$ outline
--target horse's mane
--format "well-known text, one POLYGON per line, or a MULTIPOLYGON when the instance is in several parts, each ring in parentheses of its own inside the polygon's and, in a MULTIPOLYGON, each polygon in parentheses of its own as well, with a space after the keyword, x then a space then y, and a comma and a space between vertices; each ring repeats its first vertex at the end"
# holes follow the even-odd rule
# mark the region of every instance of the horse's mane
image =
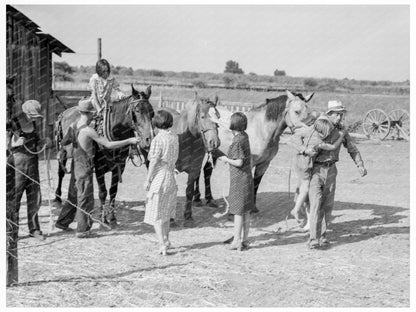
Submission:
POLYGON ((281 95, 277 97, 270 99, 266 99, 266 102, 262 104, 251 110, 252 111, 259 111, 265 108, 266 108, 265 116, 267 121, 276 121, 281 118, 286 107, 286 103, 288 98, 287 95, 281 95))

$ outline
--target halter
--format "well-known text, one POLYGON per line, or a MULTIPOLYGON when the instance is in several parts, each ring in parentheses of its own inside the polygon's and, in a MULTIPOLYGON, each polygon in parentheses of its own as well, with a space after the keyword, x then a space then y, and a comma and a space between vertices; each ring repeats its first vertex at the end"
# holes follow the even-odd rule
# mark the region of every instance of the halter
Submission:
MULTIPOLYGON (((201 135, 205 149, 205 151, 208 151, 208 143, 206 139, 205 134, 210 131, 215 131, 218 137, 218 126, 216 123, 212 122, 213 126, 214 127, 204 128, 200 121, 201 116, 200 115, 200 105, 202 105, 202 103, 197 98, 196 100, 198 105, 196 117, 196 126, 200 129, 199 131, 201 135)), ((218 116, 220 115, 218 111, 211 101, 207 101, 209 105, 215 109, 217 117, 218 116)))

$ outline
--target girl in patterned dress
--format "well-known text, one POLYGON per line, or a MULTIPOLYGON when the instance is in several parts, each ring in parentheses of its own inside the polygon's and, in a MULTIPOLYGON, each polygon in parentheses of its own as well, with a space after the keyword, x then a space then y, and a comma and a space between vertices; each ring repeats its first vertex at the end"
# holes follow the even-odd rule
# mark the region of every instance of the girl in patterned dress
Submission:
POLYGON ((96 64, 96 73, 91 76, 89 83, 89 88, 91 91, 92 101, 96 110, 100 115, 102 110, 106 105, 108 103, 115 100, 120 100, 125 97, 124 93, 122 91, 118 82, 113 78, 109 78, 111 70, 109 62, 105 59, 99 59, 96 64), (111 92, 115 90, 115 93, 111 92))
POLYGON ((229 201, 230 202, 229 213, 234 215, 234 236, 233 241, 230 246, 230 249, 235 249, 240 250, 244 247, 248 247, 248 236, 250 224, 250 211, 254 206, 254 186, 252 174, 251 159, 251 154, 249 141, 249 137, 245 131, 247 128, 247 118, 242 112, 236 112, 231 116, 230 123, 230 130, 232 130, 234 137, 232 143, 229 148, 228 156, 221 156, 218 159, 227 163, 230 165, 230 178, 229 201))
POLYGON ((175 214, 176 206, 177 185, 175 177, 175 164, 178 157, 179 145, 177 135, 169 131, 173 124, 173 117, 168 111, 160 110, 154 115, 153 124, 159 129, 158 133, 152 141, 148 157, 150 162, 147 177, 144 186, 147 191, 146 206, 144 222, 154 226, 155 232, 160 245, 159 253, 166 255, 168 249, 171 245, 169 238, 170 224, 170 218, 174 218, 175 214))

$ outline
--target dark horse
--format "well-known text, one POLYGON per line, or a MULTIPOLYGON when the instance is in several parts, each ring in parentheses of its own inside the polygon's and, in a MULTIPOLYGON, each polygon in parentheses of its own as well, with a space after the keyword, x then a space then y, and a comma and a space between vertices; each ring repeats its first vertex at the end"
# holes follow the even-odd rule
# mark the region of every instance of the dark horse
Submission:
MULTIPOLYGON (((281 95, 275 98, 270 99, 266 99, 266 102, 251 110, 245 113, 248 119, 247 132, 249 138, 251 150, 252 165, 255 169, 254 176, 255 199, 261 181, 271 162, 278 152, 280 137, 283 132, 287 127, 292 128, 308 123, 311 116, 307 102, 311 100, 313 93, 305 97, 299 93, 292 93, 288 90, 285 95, 281 95)), ((211 118, 220 125, 219 130, 219 136, 221 140, 220 150, 226 154, 234 136, 229 129, 229 120, 232 113, 219 105, 215 111, 210 112, 211 118), (214 118, 219 113, 220 118, 214 118)), ((203 173, 209 176, 204 178, 208 181, 205 185, 209 185, 210 171, 205 172, 203 173)), ((258 212, 257 207, 251 212, 258 212)))
MULTIPOLYGON (((104 122, 103 127, 104 133, 109 140, 122 140, 131 137, 135 135, 141 138, 139 147, 145 150, 149 148, 153 135, 152 120, 154 113, 152 106, 149 101, 151 93, 150 85, 145 92, 139 92, 132 86, 132 95, 119 101, 113 103, 105 112, 104 122)), ((115 200, 119 183, 125 167, 127 157, 139 154, 136 146, 129 146, 114 150, 107 150, 97 144, 95 147, 94 166, 96 178, 99 188, 99 198, 101 203, 100 212, 101 221, 112 225, 116 225, 115 209, 115 200), (105 173, 112 172, 110 192, 110 201, 108 206, 105 205, 107 194, 107 190, 105 184, 105 173)), ((67 132, 70 126, 77 121, 80 115, 77 109, 74 107, 63 112, 57 122, 57 141, 58 145, 67 132)), ((64 157, 59 157, 62 164, 59 168, 59 179, 58 186, 56 190, 56 199, 60 198, 61 194, 62 180, 65 173, 64 169, 66 160, 72 152, 70 146, 69 150, 65 150, 64 157)), ((74 204, 77 202, 73 175, 71 173, 71 180, 69 186, 68 197, 68 201, 74 204)), ((71 167, 73 170, 73 162, 71 167)))
POLYGON ((220 144, 218 136, 218 128, 216 123, 212 122, 208 114, 210 108, 215 108, 218 99, 211 101, 207 98, 199 97, 195 94, 195 99, 188 102, 180 114, 171 109, 161 108, 170 111, 174 117, 174 121, 172 131, 178 135, 179 147, 179 153, 176 168, 179 172, 187 172, 188 178, 186 192, 186 205, 184 213, 185 222, 184 226, 191 225, 192 219, 192 203, 195 187, 195 181, 199 176, 203 161, 206 153, 218 148, 220 144))

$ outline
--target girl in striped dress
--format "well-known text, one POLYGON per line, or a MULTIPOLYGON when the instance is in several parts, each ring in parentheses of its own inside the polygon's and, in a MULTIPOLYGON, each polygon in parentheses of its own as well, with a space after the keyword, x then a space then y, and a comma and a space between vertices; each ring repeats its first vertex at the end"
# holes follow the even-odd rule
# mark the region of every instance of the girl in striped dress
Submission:
POLYGON ((176 207, 177 185, 175 177, 175 166, 178 156, 179 145, 177 135, 169 131, 173 124, 173 117, 168 111, 160 110, 154 115, 153 124, 159 129, 158 133, 152 141, 148 157, 150 162, 147 177, 144 186, 147 191, 146 206, 144 222, 154 226, 155 232, 160 245, 159 253, 163 255, 167 255, 167 250, 171 245, 169 238, 170 224, 170 218, 174 218, 176 207))

